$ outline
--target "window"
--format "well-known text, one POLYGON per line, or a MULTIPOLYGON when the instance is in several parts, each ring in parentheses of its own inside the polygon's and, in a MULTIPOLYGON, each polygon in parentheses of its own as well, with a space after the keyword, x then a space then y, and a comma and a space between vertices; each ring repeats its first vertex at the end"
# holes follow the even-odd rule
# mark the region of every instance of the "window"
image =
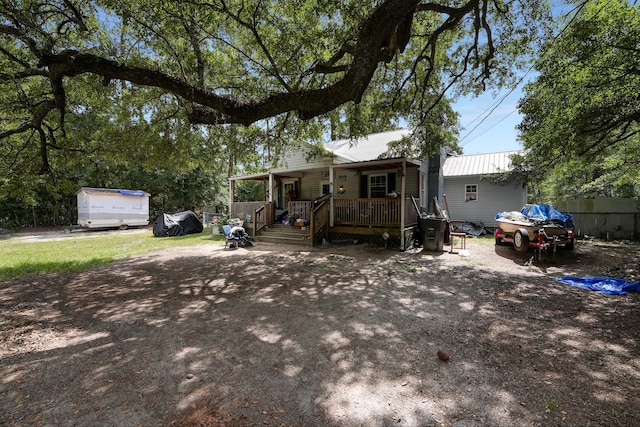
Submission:
POLYGON ((369 197, 374 198, 381 198, 385 197, 388 193, 387 188, 387 175, 386 174, 382 175, 370 175, 369 180, 370 178, 370 185, 369 190, 370 194, 369 197))
POLYGON ((320 183, 320 187, 321 195, 329 194, 330 190, 330 185, 328 181, 324 181, 320 183))
POLYGON ((473 184, 469 185, 465 185, 465 202, 473 201, 477 201, 478 199, 478 189, 476 184, 473 184))
POLYGON ((358 195, 362 198, 384 198, 392 191, 396 190, 396 172, 389 172, 387 173, 364 174, 360 175, 360 182, 358 195))

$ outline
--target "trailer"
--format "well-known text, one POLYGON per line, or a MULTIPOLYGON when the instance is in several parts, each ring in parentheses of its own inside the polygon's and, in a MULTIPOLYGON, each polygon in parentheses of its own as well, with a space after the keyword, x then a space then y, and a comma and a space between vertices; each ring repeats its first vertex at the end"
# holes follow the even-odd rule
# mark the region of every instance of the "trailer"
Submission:
POLYGON ((496 246, 505 243, 511 243, 518 252, 526 252, 529 248, 533 248, 538 259, 542 252, 552 248, 555 256, 556 247, 560 246, 573 250, 575 240, 573 229, 572 216, 560 213, 548 205, 525 205, 520 212, 503 212, 496 215, 496 221, 499 225, 494 234, 496 246))
POLYGON ((110 189, 82 187, 77 193, 78 226, 89 228, 123 228, 145 226, 149 224, 149 200, 150 194, 140 190, 110 189))
POLYGON ((526 227, 522 226, 508 232, 500 227, 496 229, 494 234, 496 246, 506 243, 511 243, 517 251, 523 252, 530 248, 535 250, 542 251, 560 246, 570 249, 574 249, 574 237, 573 230, 566 228, 562 234, 556 231, 550 232, 550 228, 542 226, 538 227, 526 227))

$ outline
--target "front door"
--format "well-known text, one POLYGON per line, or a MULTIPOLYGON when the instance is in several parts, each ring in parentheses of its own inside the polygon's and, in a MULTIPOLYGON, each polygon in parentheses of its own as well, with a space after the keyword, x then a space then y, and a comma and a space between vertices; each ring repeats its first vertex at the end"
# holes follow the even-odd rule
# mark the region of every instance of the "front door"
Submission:
POLYGON ((283 203, 282 208, 286 209, 289 201, 296 200, 298 199, 298 184, 297 180, 286 180, 288 181, 283 181, 282 188, 283 199, 283 203))

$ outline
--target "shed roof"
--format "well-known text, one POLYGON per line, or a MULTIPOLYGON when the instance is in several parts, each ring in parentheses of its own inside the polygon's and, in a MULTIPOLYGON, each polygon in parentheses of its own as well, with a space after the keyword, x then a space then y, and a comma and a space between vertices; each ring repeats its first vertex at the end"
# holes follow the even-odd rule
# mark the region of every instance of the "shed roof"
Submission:
POLYGON ((147 197, 151 195, 145 191, 139 190, 115 189, 104 188, 81 187, 76 193, 76 195, 81 193, 94 194, 109 194, 129 196, 136 196, 147 197))
POLYGON ((398 130, 372 134, 355 140, 349 139, 331 141, 324 143, 324 148, 330 152, 350 162, 358 162, 369 161, 379 159, 381 155, 388 151, 388 144, 393 141, 397 141, 412 134, 411 130, 407 129, 398 130))
POLYGON ((444 163, 443 170, 444 177, 451 176, 457 176, 480 175, 501 173, 512 170, 512 166, 510 157, 515 154, 521 154, 524 152, 515 150, 517 151, 510 151, 447 157, 444 163))

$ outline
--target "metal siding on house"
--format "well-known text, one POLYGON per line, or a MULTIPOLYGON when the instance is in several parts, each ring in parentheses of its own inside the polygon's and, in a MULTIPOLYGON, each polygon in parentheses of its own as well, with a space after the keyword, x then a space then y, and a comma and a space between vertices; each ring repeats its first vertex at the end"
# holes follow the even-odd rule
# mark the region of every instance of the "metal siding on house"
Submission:
POLYGON ((519 211, 526 202, 526 191, 523 187, 521 182, 514 182, 503 185, 492 184, 486 180, 481 180, 479 176, 465 176, 463 177, 446 177, 444 186, 450 213, 451 219, 475 222, 481 222, 487 227, 497 227, 495 217, 497 213, 505 211, 519 211), (478 201, 465 202, 465 185, 474 184, 478 186, 478 201))
POLYGON ((446 196, 446 203, 442 200, 441 207, 444 209, 448 209, 449 213, 451 219, 460 220, 465 219, 467 208, 464 202, 464 185, 467 183, 464 178, 452 177, 445 180, 444 193, 446 196))
POLYGON ((448 157, 445 161, 443 168, 444 180, 444 192, 447 196, 451 219, 475 222, 481 222, 487 227, 497 227, 495 216, 498 212, 520 210, 527 200, 527 188, 520 182, 513 182, 503 185, 492 184, 488 179, 482 179, 483 176, 505 172, 511 169, 510 157, 514 154, 521 154, 521 151, 504 152, 448 157), (478 197, 476 201, 465 201, 465 185, 477 185, 478 197))

